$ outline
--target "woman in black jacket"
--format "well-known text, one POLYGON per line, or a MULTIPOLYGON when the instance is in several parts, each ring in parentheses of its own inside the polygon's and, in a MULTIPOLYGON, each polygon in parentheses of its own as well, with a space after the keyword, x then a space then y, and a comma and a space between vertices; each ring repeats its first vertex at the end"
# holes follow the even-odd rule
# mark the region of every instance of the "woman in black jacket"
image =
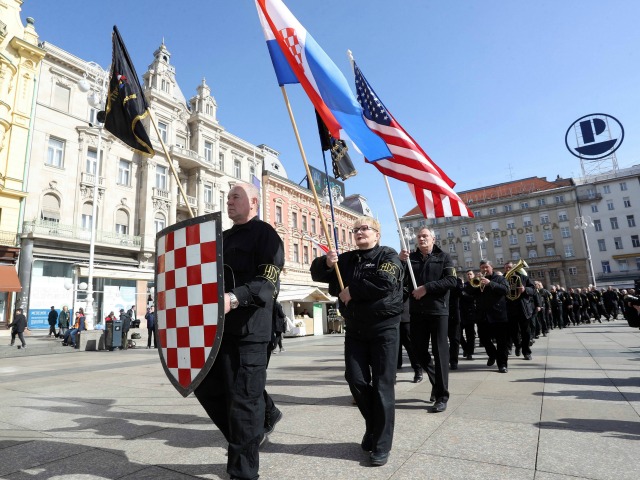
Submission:
POLYGON ((371 452, 370 461, 373 466, 380 466, 387 463, 392 444, 395 414, 395 398, 394 385, 398 348, 398 330, 403 307, 402 290, 403 268, 395 249, 379 245, 380 235, 380 223, 371 217, 360 217, 356 221, 352 230, 358 249, 338 255, 335 251, 329 251, 325 256, 315 259, 311 266, 311 274, 314 281, 329 282, 329 293, 339 296, 340 311, 346 322, 345 349, 345 377, 359 409, 365 420, 366 428, 361 444, 363 450, 371 452), (337 264, 345 288, 340 287, 335 269, 337 264))

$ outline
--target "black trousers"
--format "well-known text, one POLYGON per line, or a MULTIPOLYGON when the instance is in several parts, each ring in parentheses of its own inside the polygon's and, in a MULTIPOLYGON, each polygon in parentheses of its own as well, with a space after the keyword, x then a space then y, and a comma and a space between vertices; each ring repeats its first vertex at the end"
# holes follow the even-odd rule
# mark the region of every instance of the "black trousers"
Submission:
POLYGON ((460 341, 462 346, 463 352, 465 356, 474 354, 476 333, 475 332, 475 327, 474 323, 470 323, 461 325, 461 339, 460 341))
POLYGON ((151 347, 152 337, 153 339, 153 348, 156 348, 157 344, 157 341, 155 328, 150 329, 148 328, 148 333, 147 348, 151 347))
POLYGON ((51 325, 50 323, 49 333, 48 334, 49 336, 52 335, 57 337, 56 329, 56 325, 55 324, 51 325))
POLYGON ((449 396, 448 385, 449 361, 448 328, 448 315, 411 315, 411 335, 421 366, 427 373, 437 400, 448 401, 449 396), (429 345, 431 341, 434 359, 433 360, 429 352, 429 345))
POLYGON ((264 430, 265 406, 263 395, 266 381, 267 349, 268 342, 245 342, 235 337, 224 336, 217 358, 209 373, 195 391, 195 395, 209 416, 229 443, 228 450, 227 472, 233 477, 252 480, 258 478, 259 462, 258 448, 264 430))
POLYGON ((399 328, 397 324, 393 326, 377 332, 364 335, 347 334, 345 338, 345 377, 349 385, 350 390, 365 421, 366 431, 372 438, 372 452, 390 452, 392 446, 395 420, 395 392, 394 388, 398 350, 398 336, 399 328))
POLYGON ((397 366, 399 369, 402 365, 403 360, 402 357, 402 347, 404 347, 407 352, 411 366, 415 370, 419 369, 420 365, 414 348, 412 344, 410 332, 410 322, 404 322, 399 324, 399 338, 398 361, 397 366))
POLYGON ((561 329, 564 327, 564 321, 563 317, 562 308, 558 306, 552 306, 552 323, 553 327, 561 329))
MULTIPOLYGON (((265 389, 263 392, 263 396, 265 403, 265 428, 267 427, 268 419, 277 412, 277 408, 272 398, 265 389)), ((267 353, 267 360, 266 369, 268 367, 272 353, 276 348, 273 341, 268 344, 267 353)), ((279 338, 281 339, 282 334, 275 334, 276 339, 279 338)))
POLYGON ((481 341, 489 358, 496 359, 498 367, 508 367, 509 333, 509 326, 507 322, 497 323, 482 322, 478 324, 478 332, 481 341), (495 346, 492 339, 497 341, 495 346))
POLYGON ((520 347, 523 355, 527 355, 531 354, 530 344, 531 336, 531 320, 519 313, 509 315, 509 325, 511 341, 516 347, 520 347))
POLYGON ((26 346, 26 343, 24 339, 23 332, 17 332, 12 330, 11 335, 11 345, 13 346, 15 341, 15 337, 18 336, 18 337, 21 342, 23 347, 26 346))
POLYGON ((448 318, 448 330, 449 352, 449 360, 450 364, 454 365, 458 365, 458 360, 461 341, 460 320, 459 316, 450 315, 448 318))

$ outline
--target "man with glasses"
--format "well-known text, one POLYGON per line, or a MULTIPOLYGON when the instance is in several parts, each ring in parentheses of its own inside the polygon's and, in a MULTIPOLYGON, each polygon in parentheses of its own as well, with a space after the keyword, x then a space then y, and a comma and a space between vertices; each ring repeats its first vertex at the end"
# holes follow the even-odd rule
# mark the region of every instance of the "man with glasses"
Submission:
POLYGON ((392 444, 395 414, 395 395, 394 388, 398 347, 398 335, 400 319, 403 309, 403 267, 394 249, 379 245, 380 235, 380 225, 377 220, 365 216, 357 219, 352 230, 357 249, 339 255, 333 250, 313 261, 310 269, 313 281, 328 282, 330 294, 338 296, 340 311, 346 322, 345 349, 345 376, 357 405, 365 421, 366 428, 361 444, 363 450, 370 453, 371 466, 381 466, 387 463, 392 444), (340 287, 336 270, 338 266, 344 288, 340 287))

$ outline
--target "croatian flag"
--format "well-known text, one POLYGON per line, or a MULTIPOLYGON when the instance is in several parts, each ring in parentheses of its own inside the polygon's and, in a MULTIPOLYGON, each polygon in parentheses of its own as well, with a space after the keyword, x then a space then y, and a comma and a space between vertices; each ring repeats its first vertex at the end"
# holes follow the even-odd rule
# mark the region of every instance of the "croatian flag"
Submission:
POLYGON ((350 88, 346 78, 313 38, 280 0, 256 0, 256 5, 279 84, 300 83, 334 138, 339 138, 342 129, 368 160, 377 160, 393 156, 384 141, 369 129, 364 120, 362 109, 350 88))

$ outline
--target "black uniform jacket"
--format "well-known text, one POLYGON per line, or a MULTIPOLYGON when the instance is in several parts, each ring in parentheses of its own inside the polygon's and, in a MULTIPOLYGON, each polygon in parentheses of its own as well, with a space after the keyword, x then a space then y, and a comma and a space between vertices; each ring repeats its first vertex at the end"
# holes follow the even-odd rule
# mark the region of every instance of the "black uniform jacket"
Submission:
MULTIPOLYGON (((432 252, 425 256, 417 249, 410 253, 409 261, 414 273, 418 287, 425 285, 426 293, 420 300, 410 297, 410 311, 412 315, 422 315, 426 314, 439 315, 449 315, 449 291, 457 287, 457 279, 454 265, 449 254, 442 251, 438 246, 434 246, 432 252)), ((412 291, 411 279, 408 272, 405 273, 405 282, 409 285, 408 290, 412 291)))
POLYGON ((223 232, 224 292, 233 292, 239 302, 239 307, 225 314, 224 335, 242 336, 244 341, 267 342, 271 339, 273 308, 273 304, 280 273, 284 265, 284 253, 283 242, 271 225, 255 217, 245 224, 237 225, 223 232))
POLYGON ((477 322, 502 323, 507 322, 506 300, 506 296, 509 290, 509 286, 506 279, 502 276, 494 273, 490 276, 485 276, 491 281, 483 289, 475 288, 468 283, 465 284, 464 291, 476 298, 477 318, 477 322))
MULTIPOLYGON (((351 299, 348 305, 339 300, 340 311, 346 322, 346 335, 358 335, 381 330, 389 326, 399 323, 403 307, 402 281, 403 277, 403 267, 395 250, 389 247, 379 245, 367 250, 355 250, 339 254, 338 265, 344 286, 349 288, 351 299)), ((326 264, 326 255, 313 260, 310 270, 313 281, 329 282, 329 294, 337 296, 340 292, 340 288, 334 267, 329 269, 326 264)))
POLYGON ((520 276, 521 285, 525 287, 524 291, 517 299, 513 300, 507 299, 507 308, 509 316, 523 316, 528 319, 532 317, 534 312, 534 303, 535 287, 529 277, 516 272, 514 275, 520 276))
POLYGON ((14 332, 24 332, 24 331, 27 326, 27 320, 25 315, 21 313, 22 314, 16 314, 12 323, 9 324, 8 327, 13 327, 14 332))

